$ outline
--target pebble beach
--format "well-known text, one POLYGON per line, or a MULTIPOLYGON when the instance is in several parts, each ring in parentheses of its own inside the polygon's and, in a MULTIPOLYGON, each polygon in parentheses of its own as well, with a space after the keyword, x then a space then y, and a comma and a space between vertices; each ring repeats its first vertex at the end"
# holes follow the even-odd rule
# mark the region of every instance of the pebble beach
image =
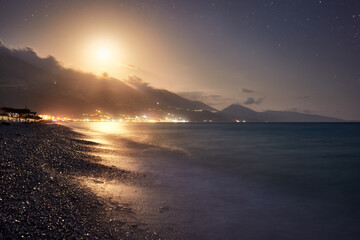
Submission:
POLYGON ((12 123, 8 126, 0 125, 0 239, 160 239, 159 234, 137 223, 127 221, 127 216, 133 214, 131 208, 125 206, 120 202, 116 202, 100 197, 79 182, 79 178, 84 177, 95 178, 100 176, 108 180, 125 182, 144 177, 131 172, 100 164, 97 158, 89 154, 96 143, 81 140, 81 135, 72 131, 66 127, 54 124, 38 124, 12 123))

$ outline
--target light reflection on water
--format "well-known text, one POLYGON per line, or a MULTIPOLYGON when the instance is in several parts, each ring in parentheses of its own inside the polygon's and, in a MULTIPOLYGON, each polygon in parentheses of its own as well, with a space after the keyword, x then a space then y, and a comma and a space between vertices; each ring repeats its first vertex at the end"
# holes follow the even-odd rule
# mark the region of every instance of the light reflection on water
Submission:
POLYGON ((109 135, 118 136, 128 136, 130 133, 126 127, 122 124, 115 122, 90 122, 86 123, 63 123, 63 125, 71 127, 76 131, 86 136, 86 140, 89 140, 106 146, 98 146, 101 148, 108 149, 112 149, 113 144, 108 137, 109 135))
POLYGON ((305 124, 269 124, 237 125, 151 124, 88 123, 82 124, 68 125, 85 134, 87 139, 102 143, 94 153, 103 158, 103 164, 146 174, 149 181, 146 186, 136 182, 127 184, 112 182, 95 183, 92 179, 86 179, 85 184, 91 187, 101 195, 128 202, 142 221, 162 230, 180 232, 183 239, 338 239, 342 236, 347 239, 360 239, 360 230, 356 222, 360 217, 358 201, 360 197, 359 189, 360 129, 359 125, 305 124))
MULTIPOLYGON (((131 130, 131 125, 118 123, 88 123, 82 124, 76 123, 74 124, 64 124, 71 127, 76 131, 85 135, 85 139, 102 144, 94 146, 95 150, 90 154, 101 158, 100 164, 134 172, 135 173, 146 173, 148 182, 145 184, 135 181, 123 183, 118 181, 107 181, 105 176, 102 178, 89 178, 81 177, 80 182, 85 186, 91 189, 98 195, 110 200, 115 207, 118 204, 122 206, 126 205, 131 211, 119 212, 119 220, 124 220, 143 224, 158 232, 164 232, 163 236, 175 236, 173 232, 166 234, 174 223, 169 223, 167 218, 169 205, 167 199, 169 195, 162 185, 163 181, 160 179, 154 179, 150 169, 158 168, 158 163, 154 163, 152 154, 157 152, 156 147, 147 142, 148 135, 144 134, 134 134, 131 130), (156 185, 157 188, 148 187, 152 184, 156 185), (151 156, 146 156, 149 151, 151 156)), ((174 151, 182 151, 174 146, 174 151)))
POLYGON ((88 123, 83 123, 85 124, 80 123, 76 123, 76 126, 81 128, 82 127, 87 128, 85 129, 90 129, 93 131, 102 133, 107 134, 121 135, 125 135, 129 133, 129 131, 125 128, 124 124, 123 124, 116 122, 92 122, 88 123))

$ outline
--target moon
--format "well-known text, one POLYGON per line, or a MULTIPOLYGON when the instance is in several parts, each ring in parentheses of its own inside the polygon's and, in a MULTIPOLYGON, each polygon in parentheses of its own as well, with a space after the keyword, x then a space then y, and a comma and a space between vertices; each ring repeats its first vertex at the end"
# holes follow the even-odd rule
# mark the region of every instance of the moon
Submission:
POLYGON ((104 64, 106 63, 107 65, 114 61, 114 60, 118 58, 117 44, 116 44, 110 39, 95 39, 91 44, 89 51, 92 55, 93 60, 99 64, 104 64))
POLYGON ((97 56, 102 60, 109 60, 111 56, 110 55, 110 51, 108 47, 100 47, 97 51, 97 56))
POLYGON ((100 75, 106 72, 110 74, 118 69, 118 65, 122 60, 123 55, 123 51, 120 51, 120 41, 117 39, 110 36, 109 37, 103 36, 104 37, 99 37, 101 34, 97 37, 88 37, 87 39, 88 43, 84 44, 84 52, 83 57, 85 65, 86 63, 86 68, 92 72, 100 75))

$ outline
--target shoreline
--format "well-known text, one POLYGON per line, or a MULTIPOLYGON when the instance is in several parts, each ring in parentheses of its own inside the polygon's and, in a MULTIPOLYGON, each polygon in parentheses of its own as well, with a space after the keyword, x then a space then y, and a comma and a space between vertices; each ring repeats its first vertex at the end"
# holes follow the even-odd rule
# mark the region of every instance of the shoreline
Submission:
POLYGON ((97 163, 101 160, 89 154, 96 143, 80 139, 82 135, 73 131, 67 127, 55 124, 25 124, 19 123, 8 126, 0 126, 0 169, 1 173, 0 182, 0 239, 26 238, 31 239, 65 238, 88 239, 160 239, 159 234, 151 231, 141 223, 128 222, 128 217, 134 218, 132 209, 119 202, 115 202, 97 195, 88 188, 80 184, 79 178, 86 177, 95 179, 99 177, 121 182, 131 181, 135 178, 144 178, 134 173, 97 163))
POLYGON ((260 239, 269 236, 279 239, 316 239, 321 238, 338 239, 345 235, 347 239, 357 239, 360 230, 356 224, 359 194, 356 190, 359 184, 358 164, 359 154, 359 128, 350 126, 297 125, 289 129, 287 125, 271 127, 266 126, 239 128, 228 126, 209 127, 187 126, 176 127, 148 126, 133 126, 115 131, 117 126, 103 125, 79 126, 47 124, 12 124, 0 129, 0 239, 32 238, 37 239, 61 238, 88 239, 239 239, 243 238, 260 239), (184 155, 177 149, 187 149, 191 155, 184 155), (223 138, 230 130, 234 135, 223 138), (193 146, 194 142, 203 144, 193 146), (219 148, 227 150, 220 153, 219 148))

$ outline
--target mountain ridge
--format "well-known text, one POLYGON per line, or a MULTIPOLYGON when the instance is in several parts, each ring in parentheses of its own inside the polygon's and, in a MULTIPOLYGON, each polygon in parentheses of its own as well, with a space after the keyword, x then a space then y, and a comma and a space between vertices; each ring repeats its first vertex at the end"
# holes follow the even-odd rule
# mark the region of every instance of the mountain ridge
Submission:
POLYGON ((123 114, 139 115, 151 109, 158 114, 170 113, 176 115, 178 110, 187 110, 192 111, 199 110, 213 110, 213 108, 201 102, 192 101, 177 95, 167 90, 153 88, 147 85, 146 89, 140 89, 132 86, 126 81, 122 81, 115 78, 104 76, 100 77, 95 75, 65 68, 58 63, 54 57, 40 58, 31 48, 27 48, 20 50, 11 50, 0 44, 0 105, 18 107, 23 107, 26 105, 30 108, 42 113, 57 115, 67 115, 78 116, 84 113, 88 113, 93 112, 97 109, 101 109, 111 115, 116 116, 123 114))
POLYGON ((279 111, 269 110, 262 112, 258 112, 238 104, 232 104, 226 108, 221 111, 223 113, 234 118, 239 121, 260 122, 343 122, 344 120, 337 118, 330 117, 313 114, 306 114, 297 112, 289 111, 279 111))
POLYGON ((285 111, 271 111, 258 112, 238 104, 233 104, 220 111, 200 101, 192 101, 165 89, 157 89, 150 86, 137 77, 131 77, 127 80, 123 81, 107 76, 96 76, 92 74, 65 68, 53 57, 40 58, 33 49, 29 48, 13 50, 0 43, 0 105, 14 107, 28 107, 43 114, 80 116, 84 113, 90 113, 98 109, 115 117, 125 114, 136 115, 147 113, 156 117, 165 116, 172 116, 176 118, 200 122, 204 121, 231 122, 237 121, 260 122, 307 122, 312 121, 319 122, 344 121, 340 119, 311 114, 285 111))

